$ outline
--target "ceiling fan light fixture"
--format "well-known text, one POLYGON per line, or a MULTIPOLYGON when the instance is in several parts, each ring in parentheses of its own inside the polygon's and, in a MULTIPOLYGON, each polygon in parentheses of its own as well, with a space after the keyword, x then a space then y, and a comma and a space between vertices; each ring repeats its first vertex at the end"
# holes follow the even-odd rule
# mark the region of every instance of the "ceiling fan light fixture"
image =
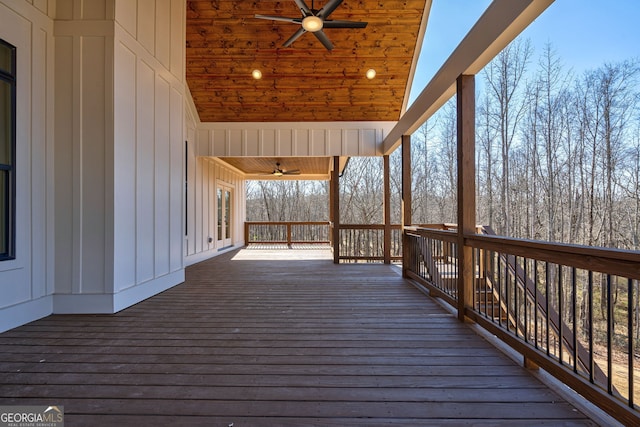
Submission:
POLYGON ((375 69, 368 69, 365 74, 367 79, 371 80, 376 77, 376 73, 375 69))
POLYGON ((301 24, 304 29, 309 32, 316 32, 322 30, 323 26, 323 20, 317 16, 309 15, 303 19, 301 24))

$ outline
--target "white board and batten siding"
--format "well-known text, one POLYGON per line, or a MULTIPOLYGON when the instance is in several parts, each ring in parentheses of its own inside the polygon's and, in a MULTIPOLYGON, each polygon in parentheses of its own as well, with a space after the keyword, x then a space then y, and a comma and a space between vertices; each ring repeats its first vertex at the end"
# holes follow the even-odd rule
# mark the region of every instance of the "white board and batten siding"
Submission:
POLYGON ((18 69, 17 138, 17 209, 16 260, 0 262, 0 332, 53 313, 84 313, 115 312, 183 281, 184 277, 184 110, 185 98, 184 63, 186 6, 183 0, 0 0, 0 38, 17 47, 18 69))
POLYGON ((244 223, 246 216, 245 193, 245 185, 244 176, 218 160, 195 155, 194 144, 189 142, 187 162, 187 196, 185 250, 185 265, 191 265, 217 255, 225 251, 244 245, 244 223), (217 215, 217 190, 220 186, 231 190, 232 200, 231 247, 222 247, 218 244, 217 215))
POLYGON ((54 26, 51 17, 55 12, 55 2, 43 0, 0 2, 0 38, 17 47, 17 98, 16 149, 16 241, 16 259, 0 262, 0 331, 12 328, 51 313, 54 288, 54 227, 53 176, 55 155, 53 134, 54 130, 53 106, 54 96, 54 26))
POLYGON ((225 157, 293 157, 356 156, 381 156, 380 145, 396 122, 354 122, 308 123, 202 123, 197 130, 198 156, 225 157))
POLYGON ((114 200, 114 311, 119 310, 183 281, 183 177, 185 127, 184 122, 184 88, 185 0, 115 0, 114 60, 114 200))

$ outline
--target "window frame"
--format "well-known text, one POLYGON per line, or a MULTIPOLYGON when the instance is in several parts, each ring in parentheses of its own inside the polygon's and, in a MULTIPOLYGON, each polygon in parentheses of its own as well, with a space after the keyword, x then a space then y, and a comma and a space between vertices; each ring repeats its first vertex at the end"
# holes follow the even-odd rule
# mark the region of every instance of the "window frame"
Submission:
POLYGON ((5 183, 6 204, 4 213, 5 223, 0 225, 0 227, 4 227, 4 233, 5 239, 4 244, 6 251, 0 253, 0 261, 13 260, 16 258, 16 244, 15 240, 16 230, 16 171, 17 109, 17 47, 0 38, 0 45, 9 49, 11 53, 10 62, 11 69, 7 73, 7 70, 0 69, 0 81, 7 82, 10 86, 10 120, 11 124, 10 143, 10 164, 0 164, 0 171, 6 171, 7 179, 5 183))

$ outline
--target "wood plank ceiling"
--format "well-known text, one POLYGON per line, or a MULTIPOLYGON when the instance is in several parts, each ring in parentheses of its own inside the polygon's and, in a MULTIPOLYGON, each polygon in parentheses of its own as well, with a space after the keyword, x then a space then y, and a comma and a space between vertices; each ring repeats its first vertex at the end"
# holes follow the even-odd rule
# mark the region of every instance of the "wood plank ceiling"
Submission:
POLYGON ((328 180, 331 172, 331 157, 287 157, 283 158, 269 157, 221 157, 219 159, 240 170, 246 174, 245 179, 252 180, 289 179, 328 180), (283 171, 292 171, 297 170, 300 174, 281 176, 271 174, 277 167, 279 163, 279 169, 283 171))
MULTIPOLYGON (((418 38, 427 0, 346 0, 330 15, 330 19, 369 22, 365 29, 324 29, 335 48, 330 52, 311 34, 305 33, 288 48, 281 47, 285 41, 300 28, 298 24, 254 18, 256 14, 301 17, 301 13, 293 0, 236 1, 232 0, 187 0, 186 76, 201 122, 270 122, 395 121, 399 120, 408 91, 413 61, 417 56, 418 38), (375 69, 378 75, 371 81, 364 76, 368 69, 375 69), (253 79, 251 73, 255 68, 263 72, 260 80, 253 79)), ((327 2, 318 0, 313 6, 318 10, 327 2)), ((306 3, 311 8, 311 0, 306 3)))

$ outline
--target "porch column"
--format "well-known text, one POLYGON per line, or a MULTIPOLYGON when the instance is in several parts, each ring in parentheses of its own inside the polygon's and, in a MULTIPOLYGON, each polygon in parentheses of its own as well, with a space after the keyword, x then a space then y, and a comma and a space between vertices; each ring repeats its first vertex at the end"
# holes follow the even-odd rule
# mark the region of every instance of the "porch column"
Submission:
POLYGON ((384 155, 383 158, 384 203, 383 201, 384 209, 384 240, 383 244, 384 248, 384 264, 391 264, 391 199, 390 193, 391 191, 390 180, 390 162, 389 155, 384 155))
POLYGON ((333 156, 333 168, 331 174, 330 188, 331 202, 332 222, 333 226, 332 231, 333 251, 334 263, 339 264, 340 246, 340 213, 339 208, 340 204, 339 197, 339 178, 340 160, 339 156, 333 156))
POLYGON ((458 238, 457 242, 459 267, 458 278, 458 319, 464 321, 465 307, 473 305, 473 293, 474 269, 472 255, 472 248, 465 246, 464 235, 475 234, 475 215, 476 208, 475 193, 475 77, 471 75, 460 75, 457 80, 457 181, 458 186, 457 205, 458 238))
POLYGON ((333 240, 333 233, 334 211, 334 200, 333 187, 332 183, 333 181, 333 177, 330 173, 329 190, 329 204, 328 208, 330 229, 329 230, 328 236, 330 247, 333 248, 334 241, 333 240))
POLYGON ((410 262, 408 250, 409 246, 404 233, 404 227, 412 224, 412 182, 411 159, 411 135, 403 135, 402 138, 401 148, 402 160, 402 190, 401 213, 403 248, 403 276, 406 276, 406 270, 410 262))

